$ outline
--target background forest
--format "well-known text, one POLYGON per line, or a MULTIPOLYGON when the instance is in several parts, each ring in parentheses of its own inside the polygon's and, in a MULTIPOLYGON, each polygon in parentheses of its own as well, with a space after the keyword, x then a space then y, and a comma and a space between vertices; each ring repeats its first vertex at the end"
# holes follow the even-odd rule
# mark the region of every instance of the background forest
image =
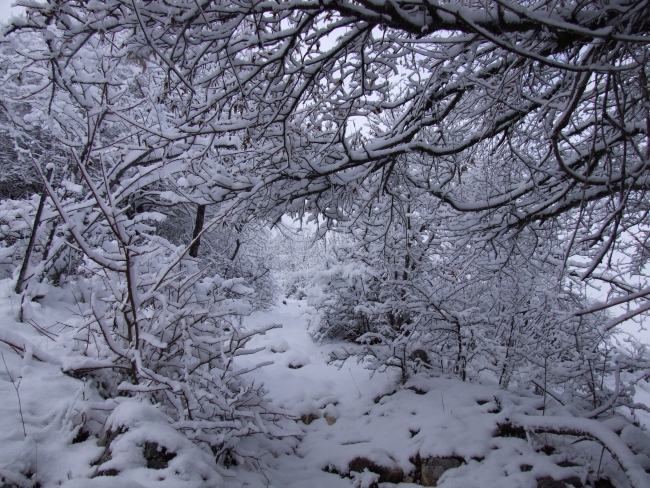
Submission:
MULTIPOLYGON (((0 275, 11 318, 0 330, 3 354, 19 358, 3 367, 18 399, 28 362, 46 363, 83 385, 83 399, 94 398, 94 405, 67 407, 63 431, 102 443, 107 453, 94 460, 94 476, 119 475, 126 466, 100 467, 131 452, 114 447, 127 435, 149 458, 196 448, 206 460, 205 486, 220 486, 228 469, 263 470, 265 453, 302 437, 293 421, 312 414, 281 405, 262 383, 271 353, 285 353, 288 348, 269 339, 283 324, 273 320, 282 306, 310 311, 300 324, 327 352, 327 362, 343 371, 355 364, 372 375, 390 374, 395 391, 430 392, 421 381, 447 378, 449 392, 462 383, 491 384, 500 434, 550 446, 581 468, 579 486, 650 486, 650 441, 640 427, 649 406, 634 396, 650 377, 649 347, 620 328, 642 328, 650 308, 650 82, 650 2, 635 0, 564 1, 494 0, 268 0, 56 0, 24 2, 25 12, 3 27, 0 50, 0 275), (144 415, 169 428, 169 439, 137 437, 135 419, 144 415), (499 398, 542 398, 542 407, 504 409, 499 398), (57 320, 44 326, 49 306, 57 320)), ((319 467, 362 487, 390 481, 376 469, 380 459, 360 469, 321 460, 319 467)), ((58 486, 66 480, 39 478, 31 461, 19 469, 0 467, 4 486, 58 486)), ((411 482, 425 483, 419 451, 399 465, 405 477, 414 465, 411 482)), ((539 486, 547 472, 532 462, 515 486, 539 486)), ((297 350, 286 366, 298 370, 310 362, 297 350)), ((480 457, 450 449, 464 464, 480 457)), ((22 433, 28 437, 21 404, 22 433)))

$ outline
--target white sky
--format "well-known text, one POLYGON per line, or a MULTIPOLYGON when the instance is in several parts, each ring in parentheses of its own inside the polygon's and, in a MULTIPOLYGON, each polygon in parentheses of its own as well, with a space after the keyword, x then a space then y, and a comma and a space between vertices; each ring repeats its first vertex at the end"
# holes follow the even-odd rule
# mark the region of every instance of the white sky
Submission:
POLYGON ((0 21, 6 22, 9 18, 15 15, 19 15, 24 9, 21 7, 10 7, 16 0, 0 0, 0 21))

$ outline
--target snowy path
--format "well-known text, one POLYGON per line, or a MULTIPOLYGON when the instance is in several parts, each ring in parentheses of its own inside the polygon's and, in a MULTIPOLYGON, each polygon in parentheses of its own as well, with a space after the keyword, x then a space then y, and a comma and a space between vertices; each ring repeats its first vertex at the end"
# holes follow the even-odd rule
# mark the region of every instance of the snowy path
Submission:
MULTIPOLYGON (((272 323, 282 324, 283 328, 270 330, 265 336, 256 338, 251 347, 267 346, 267 350, 251 357, 251 361, 275 361, 273 364, 251 373, 251 377, 264 383, 274 404, 297 417, 317 416, 308 426, 301 421, 296 424, 303 432, 302 440, 291 455, 279 457, 276 462, 269 462, 277 468, 264 470, 263 478, 256 474, 239 472, 236 478, 236 486, 254 486, 332 488, 353 486, 350 478, 342 478, 336 474, 324 472, 321 466, 327 464, 327 458, 336 459, 336 452, 327 452, 327 440, 332 440, 333 432, 340 431, 336 424, 356 421, 368 408, 374 397, 391 389, 391 381, 388 374, 379 374, 371 378, 368 370, 350 360, 340 369, 327 364, 329 353, 337 345, 317 345, 307 332, 307 324, 310 318, 309 309, 304 302, 288 299, 286 305, 282 304, 268 312, 258 312, 247 318, 244 324, 251 326, 272 323), (245 482, 242 477, 250 477, 245 482)), ((356 442, 358 429, 354 429, 352 442, 356 442)))
MULTIPOLYGON (((256 379, 264 382, 274 403, 290 412, 295 418, 311 414, 318 417, 308 425, 297 423, 304 433, 288 454, 275 453, 276 459, 266 459, 263 475, 238 470, 232 486, 307 488, 365 487, 371 485, 361 476, 343 477, 325 470, 348 473, 351 460, 358 458, 368 459, 378 465, 406 473, 412 472, 414 456, 458 456, 470 460, 467 464, 448 473, 441 486, 463 488, 480 486, 484 488, 536 488, 536 478, 543 476, 567 477, 574 472, 564 472, 547 457, 534 452, 525 440, 517 438, 494 438, 495 424, 506 412, 499 413, 503 406, 512 406, 519 411, 533 413, 539 406, 539 398, 518 398, 516 407, 508 395, 491 386, 484 386, 448 378, 417 379, 406 386, 413 389, 397 388, 395 372, 374 375, 351 359, 340 369, 327 364, 329 352, 342 344, 317 345, 307 333, 309 309, 304 302, 288 301, 266 313, 257 313, 248 319, 247 326, 280 323, 283 328, 272 330, 250 346, 268 346, 257 360, 273 360, 274 364, 252 373, 256 379), (530 472, 522 472, 521 466, 535 466, 530 472), (297 370, 288 366, 303 363, 297 370)), ((381 487, 398 486, 391 483, 381 483, 381 487)), ((421 485, 399 483, 400 487, 421 485)))
POLYGON ((247 318, 246 325, 269 323, 281 324, 282 328, 269 331, 266 336, 260 337, 251 343, 251 347, 266 345, 267 351, 260 353, 254 360, 271 360, 275 363, 255 372, 255 377, 266 384, 274 401, 281 406, 293 409, 297 406, 291 402, 322 404, 329 399, 348 402, 359 398, 360 392, 367 393, 382 379, 384 389, 390 388, 388 377, 384 374, 370 380, 368 371, 350 360, 341 370, 328 364, 329 352, 339 345, 320 345, 315 343, 307 331, 308 322, 311 317, 309 307, 303 302, 291 300, 267 312, 258 312, 247 318))
MULTIPOLYGON (((372 480, 353 473, 347 478, 326 470, 347 474, 354 458, 362 458, 405 474, 413 473, 415 458, 458 456, 466 463, 443 474, 438 486, 449 488, 537 488, 537 479, 549 477, 559 480, 574 477, 585 479, 588 474, 586 468, 557 465, 567 459, 565 455, 549 456, 539 451, 546 438, 533 436, 527 439, 495 436, 497 425, 513 413, 540 415, 541 397, 521 392, 523 396, 507 393, 493 386, 460 381, 442 376, 438 378, 414 378, 403 388, 397 388, 395 373, 378 373, 371 378, 368 371, 354 361, 348 361, 340 370, 326 363, 330 351, 342 344, 316 345, 307 332, 309 309, 304 302, 289 301, 265 313, 259 312, 248 318, 247 326, 280 323, 283 328, 270 331, 250 346, 268 346, 257 360, 271 360, 275 363, 251 373, 254 378, 265 383, 274 402, 297 418, 311 414, 317 418, 307 425, 302 422, 296 424, 303 432, 300 441, 294 442, 284 454, 270 445, 262 474, 235 469, 230 486, 308 488, 367 487, 372 480)), ((600 455, 600 445, 589 454, 583 444, 575 456, 586 456, 581 462, 600 455)), ((620 476, 613 480, 616 486, 626 486, 625 478, 620 476)), ((602 463, 613 465, 613 460, 605 456, 602 463)), ((378 485, 385 488, 398 485, 386 482, 378 485)), ((400 487, 421 485, 401 482, 400 487)))

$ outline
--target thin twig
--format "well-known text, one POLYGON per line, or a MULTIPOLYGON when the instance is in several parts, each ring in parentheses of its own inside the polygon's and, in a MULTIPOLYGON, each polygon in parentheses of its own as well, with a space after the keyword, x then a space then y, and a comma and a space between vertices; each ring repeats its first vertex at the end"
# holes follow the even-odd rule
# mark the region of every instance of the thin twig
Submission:
POLYGON ((605 449, 605 447, 603 444, 600 457, 597 471, 596 476, 596 480, 600 479, 599 478, 599 477, 601 466, 602 461, 605 449))
POLYGON ((358 395, 359 400, 362 396, 355 379, 352 373, 351 368, 348 368, 353 381, 358 394, 358 395))
POLYGON ((22 405, 20 396, 19 392, 20 380, 17 384, 13 378, 6 363, 4 356, 3 351, 0 351, 1 357, 10 380, 16 392, 18 400, 19 406, 19 411, 21 419, 24 436, 27 437, 24 418, 22 409, 22 405))

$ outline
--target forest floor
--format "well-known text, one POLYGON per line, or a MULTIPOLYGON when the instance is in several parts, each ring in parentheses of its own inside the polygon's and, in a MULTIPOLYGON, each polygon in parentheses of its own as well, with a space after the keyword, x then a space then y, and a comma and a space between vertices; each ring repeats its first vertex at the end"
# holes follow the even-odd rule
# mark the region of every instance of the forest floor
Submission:
MULTIPOLYGON (((308 333, 308 324, 315 314, 304 301, 288 300, 265 312, 257 312, 244 320, 247 327, 276 323, 283 326, 253 340, 249 347, 265 347, 260 353, 239 358, 242 369, 264 360, 274 363, 247 374, 251 380, 265 385, 273 405, 283 416, 285 437, 279 439, 261 435, 246 437, 237 446, 238 455, 246 455, 247 462, 217 467, 212 457, 169 427, 154 406, 136 404, 132 399, 102 400, 90 380, 68 377, 56 365, 21 356, 4 344, 0 344, 0 456, 0 486, 30 486, 76 488, 117 488, 282 487, 309 488, 368 487, 419 486, 428 458, 453 458, 456 467, 446 470, 438 482, 438 487, 524 488, 540 486, 540 480, 572 480, 586 485, 606 476, 614 486, 629 487, 626 476, 609 453, 594 442, 571 437, 510 431, 502 427, 512 415, 568 415, 558 404, 527 392, 506 392, 491 384, 463 381, 444 375, 415 376, 402 386, 395 371, 372 374, 363 364, 350 360, 339 367, 329 364, 330 351, 346 346, 340 343, 316 344, 308 333), (106 446, 97 445, 102 431, 118 417, 125 419, 132 436, 112 443, 110 459, 106 460, 106 446), (157 442, 177 454, 163 466, 149 466, 141 451, 146 442, 157 442), (79 427, 89 409, 106 410, 106 424, 93 427, 98 434, 86 436, 79 427), (96 476, 105 466, 111 466, 113 476, 96 476)), ((8 280, 0 282, 0 336, 17 333, 45 352, 57 355, 56 344, 36 329, 43 328, 52 331, 75 315, 74 298, 61 291, 49 293, 43 302, 26 305, 22 324, 18 319, 20 306, 8 280)), ((627 445, 650 462, 650 439, 641 430, 614 416, 603 424, 618 432, 627 445)))

